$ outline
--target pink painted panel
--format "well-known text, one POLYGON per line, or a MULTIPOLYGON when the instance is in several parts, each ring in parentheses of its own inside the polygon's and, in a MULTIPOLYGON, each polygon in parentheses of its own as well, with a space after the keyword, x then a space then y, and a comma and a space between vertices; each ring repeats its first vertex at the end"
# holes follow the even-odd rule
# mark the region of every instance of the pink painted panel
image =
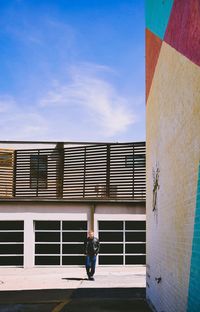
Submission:
POLYGON ((191 60, 191 61, 200 66, 200 0, 175 0, 173 6, 171 13, 170 18, 167 29, 165 34, 164 41, 168 43, 178 51, 191 60))

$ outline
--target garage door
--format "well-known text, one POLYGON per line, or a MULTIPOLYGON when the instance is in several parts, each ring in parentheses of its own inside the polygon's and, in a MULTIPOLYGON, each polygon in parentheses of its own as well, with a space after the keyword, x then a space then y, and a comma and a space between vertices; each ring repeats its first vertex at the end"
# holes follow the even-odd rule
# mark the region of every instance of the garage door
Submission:
POLYGON ((35 265, 42 266, 54 266, 77 265, 84 265, 84 258, 83 254, 84 252, 83 243, 87 236, 87 221, 34 221, 35 239, 35 265))
POLYGON ((99 257, 99 265, 136 265, 145 264, 146 260, 146 225, 145 221, 99 221, 98 225, 99 227, 99 238, 101 245, 99 257))
POLYGON ((23 266, 23 262, 24 232, 24 225, 23 221, 0 221, 0 266, 23 266))

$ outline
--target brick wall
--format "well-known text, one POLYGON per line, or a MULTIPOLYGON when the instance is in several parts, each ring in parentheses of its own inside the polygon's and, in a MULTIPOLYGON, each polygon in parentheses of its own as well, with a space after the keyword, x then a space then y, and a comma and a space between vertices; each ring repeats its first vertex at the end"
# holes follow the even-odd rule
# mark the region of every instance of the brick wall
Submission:
MULTIPOLYGON (((194 296, 190 301, 190 295, 195 292, 189 290, 195 287, 200 289, 200 285, 189 277, 192 269, 191 260, 193 256, 192 246, 193 232, 198 238, 200 229, 196 226, 194 231, 194 218, 196 211, 196 200, 198 173, 200 156, 200 42, 198 52, 194 36, 200 33, 197 22, 200 18, 200 2, 196 0, 178 0, 172 1, 148 0, 146 8, 147 22, 146 61, 147 83, 147 107, 146 111, 147 127, 147 253, 147 297, 159 312, 181 312, 186 311, 193 312, 200 311, 200 296, 194 296), (157 205, 153 206, 153 190, 155 185, 152 172, 159 168, 157 195, 157 205), (165 19, 164 28, 162 19, 162 35, 158 32, 160 16, 165 19), (194 310, 194 301, 199 310, 194 310), (159 18, 155 3, 159 8, 159 18)), ((197 272, 200 256, 200 243, 196 249, 196 257, 193 261, 193 273, 197 272)))

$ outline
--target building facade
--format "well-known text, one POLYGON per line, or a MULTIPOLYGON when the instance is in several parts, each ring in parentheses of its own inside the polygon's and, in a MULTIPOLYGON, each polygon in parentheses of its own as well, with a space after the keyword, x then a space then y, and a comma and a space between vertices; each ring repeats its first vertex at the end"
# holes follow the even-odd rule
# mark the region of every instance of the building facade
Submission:
POLYGON ((145 203, 146 195, 145 172, 145 163, 146 155, 144 142, 130 143, 115 143, 111 144, 97 143, 78 143, 16 142, 1 142, 0 157, 0 266, 18 266, 26 268, 39 267, 58 267, 77 265, 84 265, 83 243, 87 236, 88 230, 94 230, 95 236, 99 237, 101 245, 100 253, 98 257, 98 265, 146 265, 146 226, 145 203))
POLYGON ((200 311, 200 300, 199 296, 200 282, 200 206, 199 195, 200 127, 200 0, 146 0, 146 92, 147 144, 147 297, 154 306, 156 311, 171 312, 195 312, 200 311))

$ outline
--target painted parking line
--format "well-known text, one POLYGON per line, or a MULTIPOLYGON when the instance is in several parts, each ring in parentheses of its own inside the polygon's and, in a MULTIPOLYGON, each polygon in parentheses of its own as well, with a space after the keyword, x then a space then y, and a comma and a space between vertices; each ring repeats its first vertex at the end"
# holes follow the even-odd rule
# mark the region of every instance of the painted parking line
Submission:
POLYGON ((62 302, 51 311, 53 312, 60 312, 63 308, 64 306, 71 302, 71 299, 67 299, 69 300, 66 300, 62 302))

